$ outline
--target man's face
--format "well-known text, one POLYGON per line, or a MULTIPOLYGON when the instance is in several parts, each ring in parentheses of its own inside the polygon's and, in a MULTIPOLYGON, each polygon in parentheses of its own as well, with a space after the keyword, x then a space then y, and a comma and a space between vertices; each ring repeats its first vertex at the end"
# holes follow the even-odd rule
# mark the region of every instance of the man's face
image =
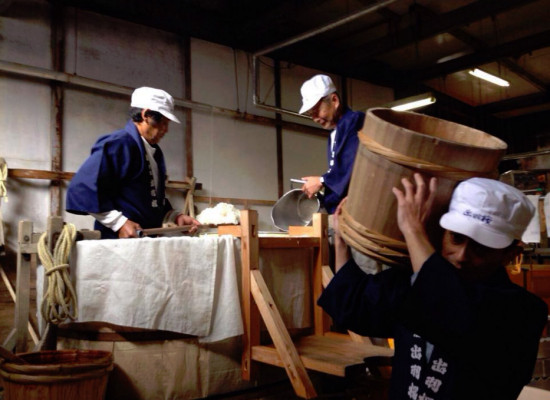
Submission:
POLYGON ((443 257, 459 270, 460 275, 469 280, 474 281, 478 281, 483 280, 491 275, 499 268, 508 264, 518 252, 520 248, 514 245, 503 249, 494 249, 483 245, 464 235, 452 231, 446 230, 443 237, 442 248, 442 253, 443 257))
POLYGON ((339 116, 337 112, 339 105, 339 99, 337 95, 333 93, 320 100, 315 106, 305 114, 309 116, 313 119, 313 121, 319 124, 325 129, 334 129, 338 121, 339 116))
POLYGON ((152 117, 146 117, 143 112, 143 130, 139 132, 146 139, 148 143, 152 144, 158 144, 160 141, 168 131, 169 123, 170 122, 166 117, 162 116, 160 121, 156 122, 152 117))

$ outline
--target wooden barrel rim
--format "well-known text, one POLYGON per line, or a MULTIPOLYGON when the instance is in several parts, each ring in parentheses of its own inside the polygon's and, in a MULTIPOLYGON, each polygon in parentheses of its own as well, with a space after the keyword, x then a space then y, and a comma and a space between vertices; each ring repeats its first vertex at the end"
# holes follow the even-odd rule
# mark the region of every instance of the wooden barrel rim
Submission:
POLYGON ((390 161, 400 165, 423 171, 427 171, 432 175, 454 180, 464 180, 473 177, 479 176, 492 177, 495 175, 495 171, 469 171, 437 164, 424 160, 412 157, 406 155, 384 146, 374 140, 361 131, 358 134, 361 143, 371 152, 382 156, 390 161))
MULTIPOLYGON (((471 147, 480 149, 495 150, 506 150, 508 146, 503 140, 480 130, 458 123, 424 114, 411 111, 396 111, 389 108, 378 107, 367 110, 368 117, 376 120, 380 123, 391 125, 424 137, 434 138, 453 145, 471 147), (479 136, 473 141, 457 141, 443 135, 436 134, 436 132, 428 132, 416 130, 410 126, 411 121, 418 121, 416 120, 426 121, 430 121, 444 124, 448 128, 444 131, 452 130, 453 132, 458 131, 466 131, 470 133, 475 133, 479 136), (492 145, 483 145, 488 142, 492 145)), ((437 129, 437 133, 441 131, 437 129)))

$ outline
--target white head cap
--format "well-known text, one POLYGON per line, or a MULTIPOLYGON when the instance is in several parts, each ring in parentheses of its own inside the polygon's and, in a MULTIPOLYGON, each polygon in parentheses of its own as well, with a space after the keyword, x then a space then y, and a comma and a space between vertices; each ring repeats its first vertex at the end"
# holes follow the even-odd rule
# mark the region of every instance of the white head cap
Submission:
POLYGON ((131 107, 146 109, 158 112, 167 118, 177 123, 180 123, 179 119, 173 114, 174 106, 174 102, 172 96, 163 90, 147 87, 141 87, 134 90, 131 99, 131 107))
POLYGON ((445 229, 462 234, 485 246, 496 249, 501 249, 510 245, 514 239, 521 240, 523 234, 535 212, 535 207, 523 193, 517 189, 502 182, 484 178, 472 178, 460 183, 454 190, 448 212, 441 217, 440 225, 445 229))
POLYGON ((331 78, 326 75, 316 75, 302 84, 301 88, 302 102, 302 106, 299 112, 301 114, 313 108, 317 103, 321 99, 329 94, 336 92, 336 88, 331 78))

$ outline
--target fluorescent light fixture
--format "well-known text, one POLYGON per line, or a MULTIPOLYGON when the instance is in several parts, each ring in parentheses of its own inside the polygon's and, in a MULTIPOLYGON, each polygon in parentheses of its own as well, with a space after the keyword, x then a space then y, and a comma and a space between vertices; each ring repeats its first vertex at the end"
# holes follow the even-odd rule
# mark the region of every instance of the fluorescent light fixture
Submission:
POLYGON ((387 105, 393 110, 398 111, 405 111, 422 107, 435 103, 436 99, 431 92, 418 95, 398 100, 387 105))
POLYGON ((470 70, 469 73, 470 74, 479 78, 487 81, 497 85, 499 86, 506 87, 510 86, 509 82, 503 79, 476 68, 474 70, 470 70))

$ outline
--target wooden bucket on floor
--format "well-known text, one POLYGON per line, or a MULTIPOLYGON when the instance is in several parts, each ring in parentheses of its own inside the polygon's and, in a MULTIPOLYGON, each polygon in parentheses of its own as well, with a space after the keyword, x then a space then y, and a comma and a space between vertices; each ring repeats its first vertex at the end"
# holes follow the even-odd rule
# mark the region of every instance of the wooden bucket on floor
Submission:
POLYGON ((456 123, 412 112, 399 112, 383 108, 375 108, 367 111, 363 127, 359 134, 360 143, 355 161, 346 203, 339 221, 342 235, 347 243, 363 253, 388 265, 409 264, 408 253, 396 220, 397 203, 391 187, 403 188, 400 180, 405 176, 412 181, 414 172, 420 172, 426 181, 433 176, 438 177, 438 190, 431 217, 427 223, 428 234, 436 247, 440 245, 439 217, 446 211, 453 190, 458 182, 476 176, 496 178, 498 165, 507 148, 506 143, 491 135, 456 123))
POLYGON ((18 354, 29 364, 18 364, 10 362, 3 363, 0 367, 0 374, 4 381, 4 400, 100 400, 104 398, 105 391, 109 372, 113 369, 113 360, 111 352, 92 350, 60 350, 56 351, 44 351, 32 353, 18 354))

